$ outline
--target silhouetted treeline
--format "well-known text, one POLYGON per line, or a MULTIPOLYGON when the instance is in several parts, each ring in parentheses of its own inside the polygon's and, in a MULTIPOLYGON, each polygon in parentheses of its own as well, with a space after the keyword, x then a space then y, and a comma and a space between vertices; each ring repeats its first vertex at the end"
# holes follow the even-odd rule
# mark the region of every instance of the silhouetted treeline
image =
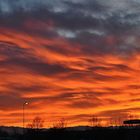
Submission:
MULTIPOLYGON (((8 138, 12 140, 140 140, 140 127, 115 127, 101 128, 95 127, 88 130, 82 131, 83 130, 78 130, 60 129, 48 129, 50 130, 43 129, 45 130, 37 129, 29 129, 23 134, 25 135, 21 134, 20 135, 18 134, 12 135, 12 136, 8 138)), ((0 132, 0 137, 5 137, 9 136, 6 133, 0 132)), ((1 138, 0 139, 1 140, 1 138)))

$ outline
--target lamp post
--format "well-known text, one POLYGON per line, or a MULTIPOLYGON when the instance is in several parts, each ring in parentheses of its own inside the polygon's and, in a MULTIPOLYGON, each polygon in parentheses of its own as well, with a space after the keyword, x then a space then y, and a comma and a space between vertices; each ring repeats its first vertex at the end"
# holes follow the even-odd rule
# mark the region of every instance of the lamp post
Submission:
POLYGON ((28 102, 24 102, 23 105, 23 129, 24 131, 25 123, 25 106, 28 105, 28 102))

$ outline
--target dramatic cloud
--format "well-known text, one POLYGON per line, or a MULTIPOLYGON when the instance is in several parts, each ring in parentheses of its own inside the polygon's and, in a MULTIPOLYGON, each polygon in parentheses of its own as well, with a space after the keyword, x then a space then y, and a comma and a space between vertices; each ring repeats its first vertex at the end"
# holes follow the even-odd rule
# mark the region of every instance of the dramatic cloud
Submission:
POLYGON ((101 117, 106 125, 111 118, 116 118, 126 119, 130 114, 134 114, 139 118, 140 82, 139 78, 140 68, 139 62, 140 60, 140 43, 139 39, 140 35, 140 14, 139 10, 140 6, 140 1, 136 0, 60 0, 11 0, 1 0, 0 3, 0 87, 0 125, 22 125, 22 107, 24 102, 28 100, 29 104, 26 108, 26 123, 36 116, 42 116, 46 121, 45 127, 49 127, 54 122, 62 118, 66 118, 70 125, 78 125, 87 124, 90 117, 94 115, 101 117))

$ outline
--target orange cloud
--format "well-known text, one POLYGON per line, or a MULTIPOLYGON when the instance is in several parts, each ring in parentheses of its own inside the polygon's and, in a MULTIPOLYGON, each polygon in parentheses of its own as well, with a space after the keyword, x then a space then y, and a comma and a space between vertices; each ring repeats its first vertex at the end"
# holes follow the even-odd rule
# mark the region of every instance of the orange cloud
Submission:
MULTIPOLYGON (((30 122, 32 118, 38 115, 45 117, 45 126, 48 127, 54 122, 63 117, 69 120, 69 125, 77 125, 86 124, 91 114, 95 114, 107 120, 110 117, 114 117, 115 115, 126 116, 130 111, 139 115, 139 101, 140 97, 139 93, 140 89, 140 84, 139 75, 140 69, 139 62, 140 60, 139 53, 135 53, 127 57, 123 57, 119 54, 104 53, 102 55, 90 52, 85 52, 86 48, 92 46, 81 44, 59 36, 47 37, 43 35, 32 34, 32 33, 9 28, 1 28, 0 37, 0 92, 0 110, 1 114, 0 121, 0 125, 15 125, 22 126, 22 106, 24 101, 28 101, 30 103, 26 107, 26 123, 30 122)), ((43 28, 55 28, 52 22, 46 24, 41 22, 36 22, 35 26, 32 26, 33 22, 28 22, 24 25, 27 29, 30 28, 34 29, 37 25, 37 29, 40 30, 39 24, 43 28)), ((107 44, 108 45, 112 46, 118 42, 117 36, 109 36, 104 39, 107 44)))

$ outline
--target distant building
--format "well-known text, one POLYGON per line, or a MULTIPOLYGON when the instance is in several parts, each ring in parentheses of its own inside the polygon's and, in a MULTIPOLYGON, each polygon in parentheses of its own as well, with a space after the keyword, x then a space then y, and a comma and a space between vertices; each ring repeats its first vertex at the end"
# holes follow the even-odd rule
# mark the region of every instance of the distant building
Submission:
POLYGON ((132 120, 126 120, 122 123, 130 125, 133 124, 131 125, 136 125, 140 124, 140 119, 136 119, 132 120))

